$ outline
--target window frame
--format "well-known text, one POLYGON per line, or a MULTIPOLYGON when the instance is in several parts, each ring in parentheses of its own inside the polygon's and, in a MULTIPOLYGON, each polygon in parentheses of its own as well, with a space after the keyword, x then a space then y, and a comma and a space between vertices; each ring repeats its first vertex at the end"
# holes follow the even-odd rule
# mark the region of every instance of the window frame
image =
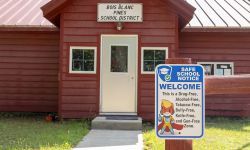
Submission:
POLYGON ((155 74, 155 71, 144 71, 144 50, 160 50, 165 51, 165 61, 168 57, 168 47, 141 47, 141 74, 155 74))
POLYGON ((214 70, 214 75, 207 75, 210 76, 229 76, 227 75, 217 75, 215 74, 217 67, 218 63, 220 66, 222 64, 231 65, 232 69, 232 74, 230 75, 234 75, 234 62, 198 62, 196 63, 201 65, 204 64, 209 64, 214 65, 214 69, 213 72, 214 70))
POLYGON ((96 74, 97 58, 97 47, 80 46, 79 46, 70 46, 70 50, 69 61, 69 73, 74 74, 96 74), (73 71, 72 69, 73 53, 73 49, 84 50, 82 51, 87 50, 94 50, 94 70, 92 71, 73 71))

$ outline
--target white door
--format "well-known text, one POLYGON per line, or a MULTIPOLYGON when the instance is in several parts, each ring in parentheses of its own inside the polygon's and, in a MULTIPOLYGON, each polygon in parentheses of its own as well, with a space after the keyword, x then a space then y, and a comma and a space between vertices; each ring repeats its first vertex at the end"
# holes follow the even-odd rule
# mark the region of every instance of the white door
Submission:
POLYGON ((125 36, 120 35, 114 36, 116 35, 102 35, 101 40, 102 38, 101 49, 101 88, 101 113, 136 113, 136 83, 137 77, 136 75, 137 65, 138 37, 135 35, 123 35, 125 36))

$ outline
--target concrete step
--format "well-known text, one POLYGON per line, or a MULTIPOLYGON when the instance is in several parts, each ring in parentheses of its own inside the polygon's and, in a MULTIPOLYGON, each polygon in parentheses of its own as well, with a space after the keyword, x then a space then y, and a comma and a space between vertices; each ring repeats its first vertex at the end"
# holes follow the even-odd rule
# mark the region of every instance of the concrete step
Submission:
POLYGON ((108 116, 99 116, 92 120, 92 129, 97 129, 114 130, 141 130, 142 128, 142 119, 139 117, 137 117, 133 116, 131 120, 127 115, 125 118, 125 115, 123 120, 123 116, 116 116, 112 117, 108 116))

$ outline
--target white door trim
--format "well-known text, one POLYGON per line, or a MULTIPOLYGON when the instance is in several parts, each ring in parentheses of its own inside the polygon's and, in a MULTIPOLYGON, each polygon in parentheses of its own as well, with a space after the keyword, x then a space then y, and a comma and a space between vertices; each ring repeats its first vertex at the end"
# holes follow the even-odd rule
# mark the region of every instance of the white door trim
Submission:
POLYGON ((137 112, 138 96, 137 98, 138 94, 138 58, 139 42, 138 35, 118 34, 120 35, 114 34, 101 34, 100 47, 100 95, 99 100, 100 98, 99 107, 99 114, 104 114, 121 115, 135 114, 139 113, 137 112), (136 37, 137 41, 136 40, 137 44, 135 63, 136 61, 135 73, 135 105, 135 113, 112 113, 114 112, 107 113, 103 113, 102 110, 102 101, 103 103, 102 96, 102 90, 103 82, 102 84, 103 78, 102 80, 103 68, 102 64, 103 54, 103 38, 105 37, 136 37))

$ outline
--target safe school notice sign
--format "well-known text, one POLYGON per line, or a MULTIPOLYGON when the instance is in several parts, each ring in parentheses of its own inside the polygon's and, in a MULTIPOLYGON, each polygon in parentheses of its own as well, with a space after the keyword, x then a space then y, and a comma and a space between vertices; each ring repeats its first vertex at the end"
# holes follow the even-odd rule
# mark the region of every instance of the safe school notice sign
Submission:
POLYGON ((156 103, 155 112, 155 127, 156 133, 159 138, 170 139, 195 139, 203 137, 204 133, 205 123, 205 102, 204 95, 205 97, 204 86, 204 74, 203 67, 199 65, 160 65, 156 68, 155 75, 155 105, 156 103))

